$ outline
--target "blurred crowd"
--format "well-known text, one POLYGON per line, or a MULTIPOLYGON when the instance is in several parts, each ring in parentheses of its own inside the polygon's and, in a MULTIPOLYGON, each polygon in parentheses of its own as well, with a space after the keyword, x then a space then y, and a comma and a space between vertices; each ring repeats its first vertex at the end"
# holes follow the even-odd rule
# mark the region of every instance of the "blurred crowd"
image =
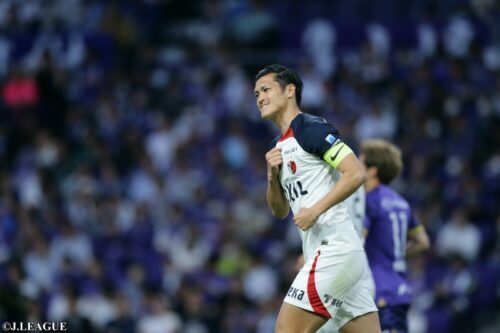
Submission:
POLYGON ((411 333, 440 332, 499 332, 500 323, 500 24, 500 2, 493 0, 337 1, 181 0, 2 0, 0 10, 0 321, 66 321, 71 332, 144 333, 271 332, 283 297, 295 274, 295 261, 302 248, 293 223, 273 219, 265 204, 266 175, 264 154, 278 130, 260 119, 253 95, 253 76, 260 67, 275 62, 296 68, 304 80, 303 110, 328 119, 354 149, 365 138, 383 137, 397 144, 404 152, 405 170, 394 186, 405 195, 431 236, 432 252, 411 260, 409 273, 415 295, 410 314, 411 333))

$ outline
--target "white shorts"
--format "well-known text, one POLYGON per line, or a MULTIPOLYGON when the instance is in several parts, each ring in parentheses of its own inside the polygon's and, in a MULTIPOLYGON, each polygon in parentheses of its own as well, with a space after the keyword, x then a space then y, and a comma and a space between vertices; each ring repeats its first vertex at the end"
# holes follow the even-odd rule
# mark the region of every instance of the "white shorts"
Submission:
POLYGON ((311 259, 305 263, 295 279, 285 298, 284 302, 321 315, 330 319, 333 324, 328 326, 338 330, 352 319, 364 314, 377 311, 373 298, 373 284, 371 280, 371 276, 367 270, 367 259, 364 251, 356 251, 345 253, 334 251, 331 245, 322 245, 311 259))

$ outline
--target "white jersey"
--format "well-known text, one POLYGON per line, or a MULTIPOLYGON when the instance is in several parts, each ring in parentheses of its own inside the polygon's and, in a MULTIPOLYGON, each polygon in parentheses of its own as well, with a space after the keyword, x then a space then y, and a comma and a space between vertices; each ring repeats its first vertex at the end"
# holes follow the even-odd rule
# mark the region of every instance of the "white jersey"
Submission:
MULTIPOLYGON (((287 132, 274 140, 275 146, 282 148, 283 165, 280 172, 280 182, 294 214, 304 207, 311 207, 326 195, 335 185, 341 174, 335 168, 343 157, 352 152, 339 138, 339 134, 337 130, 323 119, 301 112, 292 122, 287 132)), ((339 252, 346 252, 363 250, 362 244, 355 229, 346 204, 342 202, 325 211, 308 231, 299 230, 302 241, 303 252, 306 263, 314 254, 316 249, 323 244, 335 245, 339 252)))
POLYGON ((366 211, 365 203, 366 197, 365 189, 361 185, 352 195, 345 199, 345 202, 347 206, 349 214, 350 214, 355 228, 358 234, 364 243, 364 219, 366 211))

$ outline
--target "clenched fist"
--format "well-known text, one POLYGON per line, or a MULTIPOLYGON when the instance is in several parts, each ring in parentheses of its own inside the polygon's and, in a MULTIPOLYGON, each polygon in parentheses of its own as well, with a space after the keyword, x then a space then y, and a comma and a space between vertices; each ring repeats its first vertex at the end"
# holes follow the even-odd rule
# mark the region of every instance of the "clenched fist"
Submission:
POLYGON ((319 213, 316 209, 312 208, 301 208, 298 213, 294 215, 294 222, 301 230, 305 231, 311 228, 316 222, 320 214, 319 213))
POLYGON ((279 176, 279 172, 283 161, 281 153, 282 148, 280 147, 274 147, 266 153, 267 169, 268 180, 270 181, 277 180, 279 176))

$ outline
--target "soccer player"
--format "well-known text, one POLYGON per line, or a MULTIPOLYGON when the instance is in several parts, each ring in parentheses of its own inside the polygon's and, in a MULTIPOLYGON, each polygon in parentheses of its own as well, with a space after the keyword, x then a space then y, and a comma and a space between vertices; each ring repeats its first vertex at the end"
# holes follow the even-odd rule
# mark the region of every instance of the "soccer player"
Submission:
POLYGON ((370 292, 370 287, 365 279, 366 257, 362 243, 355 230, 346 206, 343 201, 365 182, 366 175, 361 164, 348 146, 340 139, 339 132, 323 119, 301 112, 300 107, 303 82, 295 71, 280 65, 269 65, 256 74, 254 94, 262 118, 273 122, 282 133, 272 142, 272 148, 266 153, 268 182, 267 191, 267 201, 273 215, 278 218, 286 218, 291 208, 301 237, 305 263, 295 279, 284 300, 277 319, 275 333, 302 333, 315 332, 329 319, 333 320, 337 329, 344 333, 380 333, 380 326, 376 307, 370 292))
POLYGON ((414 217, 407 201, 387 185, 402 171, 402 160, 400 150, 391 143, 379 139, 365 140, 361 146, 360 160, 364 164, 368 178, 365 184, 366 196, 366 214, 365 223, 366 233, 365 247, 375 284, 375 301, 379 309, 379 315, 383 332, 398 333, 407 332, 407 313, 410 302, 410 290, 405 276, 406 270, 406 257, 425 250, 429 248, 429 239, 424 229, 414 217))

